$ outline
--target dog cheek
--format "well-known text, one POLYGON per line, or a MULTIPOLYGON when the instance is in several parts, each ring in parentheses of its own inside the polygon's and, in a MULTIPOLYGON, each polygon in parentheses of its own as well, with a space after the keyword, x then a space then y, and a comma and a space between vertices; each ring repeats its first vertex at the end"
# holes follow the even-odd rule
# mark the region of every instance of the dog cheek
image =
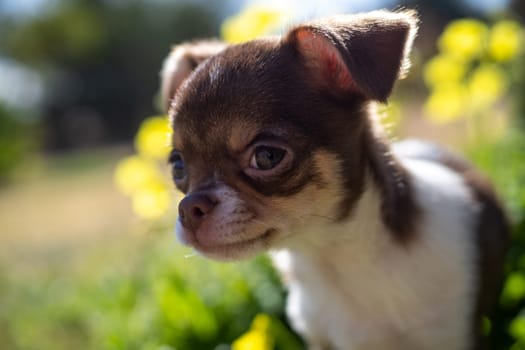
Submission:
POLYGON ((313 157, 315 169, 315 178, 311 181, 299 192, 287 197, 274 197, 268 198, 265 202, 261 212, 265 220, 275 227, 283 231, 293 231, 298 227, 319 224, 323 224, 336 221, 337 217, 336 213, 345 191, 343 184, 341 173, 341 163, 335 155, 327 151, 320 150, 313 153, 313 157))

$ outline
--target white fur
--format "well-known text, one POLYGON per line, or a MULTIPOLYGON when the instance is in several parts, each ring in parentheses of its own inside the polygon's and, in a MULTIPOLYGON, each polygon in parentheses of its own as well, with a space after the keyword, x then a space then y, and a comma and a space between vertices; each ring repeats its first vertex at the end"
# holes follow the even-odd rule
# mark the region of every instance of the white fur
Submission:
POLYGON ((380 198, 371 181, 350 219, 344 224, 318 225, 305 232, 294 234, 273 255, 276 265, 283 273, 289 284, 288 314, 294 326, 309 342, 312 348, 322 349, 328 345, 337 349, 368 350, 467 350, 473 306, 476 251, 473 245, 473 225, 478 209, 461 177, 441 165, 419 160, 404 160, 403 164, 412 175, 416 201, 422 211, 417 239, 404 246, 394 241, 380 220, 380 198))

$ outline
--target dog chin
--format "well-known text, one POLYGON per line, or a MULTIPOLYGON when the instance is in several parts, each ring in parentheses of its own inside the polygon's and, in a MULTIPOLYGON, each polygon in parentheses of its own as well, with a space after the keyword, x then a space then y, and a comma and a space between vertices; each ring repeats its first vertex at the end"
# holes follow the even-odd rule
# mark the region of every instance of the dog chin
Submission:
POLYGON ((194 248, 199 254, 212 259, 220 261, 229 261, 246 259, 251 258, 271 248, 272 243, 277 235, 277 230, 273 229, 269 229, 263 232, 254 238, 225 243, 215 242, 211 244, 199 240, 196 235, 186 229, 177 220, 176 231, 176 235, 179 241, 185 245, 194 248))

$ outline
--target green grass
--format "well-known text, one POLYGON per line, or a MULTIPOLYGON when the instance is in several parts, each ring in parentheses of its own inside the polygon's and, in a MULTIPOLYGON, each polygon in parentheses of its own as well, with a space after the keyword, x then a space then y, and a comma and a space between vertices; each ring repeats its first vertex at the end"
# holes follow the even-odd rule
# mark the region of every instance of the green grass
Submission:
POLYGON ((123 152, 117 149, 78 153, 50 158, 42 164, 31 165, 33 171, 0 190, 0 344, 2 349, 59 349, 213 349, 222 344, 226 347, 250 327, 251 320, 259 313, 271 314, 277 348, 300 348, 301 344, 287 328, 283 314, 284 292, 275 273, 264 257, 240 264, 222 264, 209 262, 176 244, 172 231, 172 221, 153 225, 138 221, 131 215, 130 204, 113 186, 113 169, 123 152))
POLYGON ((513 224, 512 237, 512 244, 507 259, 506 270, 507 278, 504 284, 502 296, 492 318, 489 344, 491 350, 505 350, 509 349, 516 350, 525 349, 525 331, 516 331, 524 328, 523 315, 525 315, 525 277, 525 261, 525 134, 519 129, 515 129, 506 135, 503 139, 493 143, 479 142, 468 148, 468 155, 472 160, 493 182, 499 194, 513 224), (523 284, 519 282, 523 280, 523 284))
MULTIPOLYGON (((221 344, 229 344, 246 330, 256 314, 263 312, 275 316, 274 322, 282 323, 284 294, 277 277, 266 259, 262 257, 245 263, 228 264, 212 263, 196 256, 187 256, 190 252, 176 245, 173 238, 163 231, 143 236, 128 237, 126 242, 116 239, 92 246, 65 256, 53 265, 46 261, 34 261, 21 262, 13 269, 5 261, 0 268, 0 342, 4 349, 159 349, 164 345, 179 349, 212 349, 221 344)), ((295 344, 299 344, 290 333, 283 336, 292 339, 295 344)))
POLYGON ((518 221, 524 215, 525 201, 525 135, 520 129, 516 129, 507 134, 503 139, 493 143, 487 143, 479 142, 470 146, 467 151, 468 155, 472 160, 493 182, 497 191, 503 200, 513 220, 518 221))

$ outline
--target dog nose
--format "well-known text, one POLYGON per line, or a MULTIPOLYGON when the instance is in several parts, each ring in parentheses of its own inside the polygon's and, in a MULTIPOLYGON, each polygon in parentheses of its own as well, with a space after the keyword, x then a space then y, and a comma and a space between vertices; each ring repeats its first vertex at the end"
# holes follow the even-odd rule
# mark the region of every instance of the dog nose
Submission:
POLYGON ((179 219, 182 225, 188 229, 194 232, 198 229, 204 220, 204 219, 214 208, 216 203, 211 200, 206 194, 200 193, 196 193, 186 196, 179 204, 179 219))

